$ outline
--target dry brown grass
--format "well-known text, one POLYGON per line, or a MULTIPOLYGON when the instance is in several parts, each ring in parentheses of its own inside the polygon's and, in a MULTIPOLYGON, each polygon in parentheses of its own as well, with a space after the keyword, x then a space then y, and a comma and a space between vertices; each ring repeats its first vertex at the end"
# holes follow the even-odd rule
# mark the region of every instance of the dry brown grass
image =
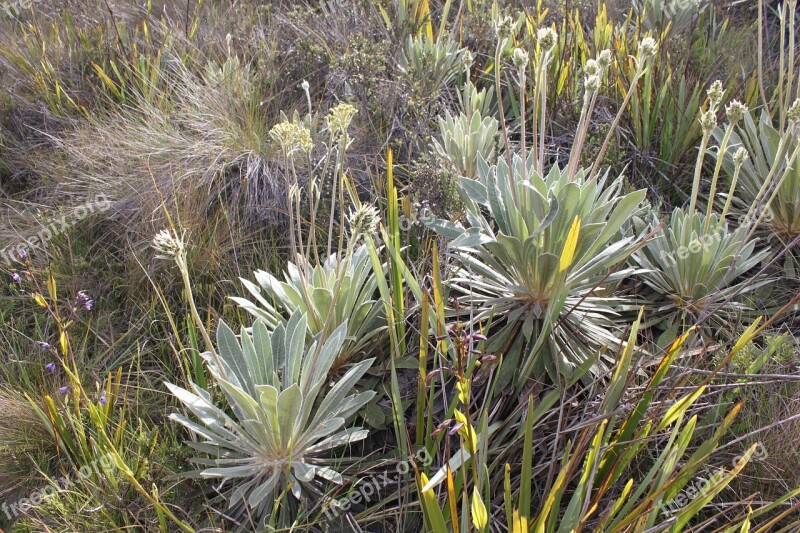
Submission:
POLYGON ((0 385, 0 500, 13 501, 19 498, 26 492, 45 482, 39 473, 39 469, 53 454, 53 441, 37 417, 31 405, 22 395, 0 385))

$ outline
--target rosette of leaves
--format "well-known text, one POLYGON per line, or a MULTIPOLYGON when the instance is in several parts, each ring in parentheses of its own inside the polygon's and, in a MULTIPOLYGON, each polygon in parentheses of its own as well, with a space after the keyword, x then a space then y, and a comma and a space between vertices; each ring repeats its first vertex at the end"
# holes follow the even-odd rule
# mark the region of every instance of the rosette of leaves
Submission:
POLYGON ((435 41, 430 40, 425 36, 421 35, 417 37, 408 37, 398 62, 398 69, 411 80, 418 80, 425 84, 429 93, 436 95, 440 91, 448 87, 463 70, 464 58, 467 50, 459 47, 455 41, 449 38, 441 38, 435 41))
MULTIPOLYGON (((669 224, 634 255, 634 261, 644 269, 641 276, 646 285, 653 289, 654 313, 658 320, 665 320, 669 330, 680 327, 680 321, 689 321, 689 326, 705 312, 713 313, 711 317, 714 321, 742 313, 748 309, 740 297, 756 290, 770 281, 754 279, 746 274, 759 265, 769 254, 769 250, 755 251, 756 240, 745 242, 747 227, 742 227, 730 233, 726 223, 713 213, 709 221, 708 230, 704 229, 705 216, 697 212, 690 214, 678 208, 673 211, 669 224)), ((653 219, 653 228, 658 224, 658 219, 653 219)))
POLYGON ((493 161, 496 153, 499 124, 498 120, 491 116, 483 117, 477 109, 469 116, 461 113, 455 117, 448 112, 445 116, 438 119, 441 141, 434 140, 433 146, 437 153, 450 159, 462 176, 473 178, 477 175, 477 162, 480 155, 485 161, 493 161))
POLYGON ((307 332, 309 338, 325 338, 343 324, 348 323, 347 336, 332 366, 334 371, 346 363, 377 353, 381 346, 377 340, 386 328, 382 302, 376 298, 378 281, 371 264, 367 248, 362 246, 338 259, 334 253, 322 263, 312 268, 309 260, 299 255, 297 263, 289 263, 282 282, 267 271, 255 271, 256 284, 246 279, 240 279, 254 300, 231 296, 237 304, 257 318, 261 318, 270 329, 287 322, 289 316, 301 313, 307 315, 307 332))
MULTIPOLYGON (((774 197, 768 206, 769 214, 764 223, 776 234, 790 240, 800 235, 800 163, 788 168, 786 159, 793 153, 797 146, 797 137, 786 136, 787 147, 783 150, 788 157, 779 157, 779 151, 783 137, 779 131, 772 126, 769 116, 763 112, 757 124, 748 111, 738 129, 732 133, 730 141, 731 146, 740 145, 747 149, 749 158, 744 161, 740 170, 737 189, 745 203, 745 211, 754 202, 767 177, 772 175, 778 187, 774 197)), ((723 157, 723 167, 729 175, 733 175, 735 167, 733 150, 727 150, 723 157)), ((714 134, 720 140, 725 133, 718 128, 714 134)))
POLYGON ((606 364, 596 355, 603 346, 619 345, 616 329, 618 313, 627 303, 624 298, 613 296, 612 286, 632 273, 632 269, 613 269, 626 258, 638 238, 621 236, 621 227, 639 208, 645 197, 643 190, 623 194, 621 177, 608 184, 606 178, 588 178, 580 170, 572 181, 566 172, 554 166, 545 177, 534 171, 534 160, 529 156, 523 172, 523 158, 515 155, 510 169, 503 157, 492 167, 479 157, 477 180, 463 178, 458 182, 466 207, 466 224, 441 220, 433 221, 430 226, 451 240, 450 251, 459 268, 449 284, 458 295, 459 311, 474 324, 491 322, 486 349, 487 353, 504 354, 498 377, 501 383, 507 383, 515 373, 520 385, 531 377, 540 379, 548 375, 553 381, 572 376, 579 367, 590 367, 598 374, 606 364))
POLYGON ((683 34, 706 8, 709 3, 698 0, 634 0, 631 4, 635 12, 639 16, 645 29, 653 31, 665 31, 672 35, 678 35, 683 34))
POLYGON ((372 391, 352 393, 354 386, 370 367, 372 359, 355 364, 330 389, 326 385, 328 372, 344 343, 348 324, 342 324, 324 341, 306 342, 306 314, 296 312, 286 324, 279 324, 271 333, 262 320, 257 320, 249 333, 242 327, 239 339, 223 321, 217 331, 218 357, 208 352, 204 354, 209 370, 227 403, 227 409, 217 405, 212 394, 193 384, 190 391, 168 383, 169 391, 194 415, 198 422, 182 414, 174 413, 170 418, 184 426, 200 440, 188 444, 203 456, 192 460, 203 467, 189 475, 223 480, 218 488, 229 503, 225 515, 238 522, 241 528, 251 530, 260 529, 263 525, 290 522, 298 515, 303 496, 319 495, 324 482, 342 483, 342 476, 329 466, 335 459, 325 457, 334 449, 365 438, 368 432, 358 427, 345 427, 346 423, 376 394, 372 391), (291 491, 291 498, 279 498, 291 491))

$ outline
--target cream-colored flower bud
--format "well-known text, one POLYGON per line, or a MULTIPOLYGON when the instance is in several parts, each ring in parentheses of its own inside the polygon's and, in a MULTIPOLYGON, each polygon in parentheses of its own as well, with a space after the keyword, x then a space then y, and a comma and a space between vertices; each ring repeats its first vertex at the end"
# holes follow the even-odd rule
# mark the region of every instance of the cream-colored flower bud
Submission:
POLYGON ((309 153, 313 148, 313 143, 310 132, 307 128, 303 127, 298 127, 295 136, 295 148, 303 152, 309 153))
POLYGON ((728 120, 731 125, 736 125, 741 121, 748 110, 747 106, 737 100, 732 100, 726 108, 726 113, 728 120))
POLYGON ((586 78, 600 75, 602 70, 598 61, 593 59, 589 59, 584 66, 584 74, 586 78))
POLYGON ((152 242, 152 247, 159 253, 158 258, 167 259, 173 259, 182 255, 184 249, 184 245, 181 239, 177 237, 169 230, 164 229, 157 233, 152 242))
POLYGON ((543 53, 550 52, 555 46, 557 44, 558 36, 557 32, 551 28, 540 28, 537 32, 537 41, 543 53))
POLYGON ((739 147, 733 156, 733 161, 737 167, 741 166, 749 157, 748 151, 743 147, 739 147))
POLYGON ((349 104, 342 103, 331 109, 325 119, 328 128, 334 135, 346 133, 353 118, 357 112, 356 108, 349 104))
POLYGON ((349 219, 351 234, 356 238, 360 235, 371 235, 376 232, 380 218, 378 210, 373 205, 363 204, 355 211, 351 211, 349 219))
POLYGON ((269 133, 269 134, 273 141, 278 143, 282 148, 288 152, 292 149, 294 142, 297 126, 289 121, 284 121, 273 126, 269 133))
POLYGON ((514 65, 517 69, 522 70, 526 68, 528 64, 529 60, 529 55, 524 49, 520 48, 515 48, 512 54, 512 61, 514 65))
POLYGON ((717 126, 717 121, 716 114, 713 109, 707 111, 702 113, 700 120, 701 127, 704 135, 710 135, 717 126))
POLYGON ((796 124, 800 121, 800 99, 796 99, 788 110, 787 115, 788 119, 792 122, 796 124))
POLYGON ((607 70, 611 66, 613 59, 612 52, 607 49, 600 52, 598 56, 597 61, 599 65, 603 70, 607 70))
POLYGON ((466 70, 470 69, 474 61, 474 57, 469 49, 464 48, 461 55, 461 61, 464 68, 466 70))
POLYGON ((724 95, 724 91, 721 80, 715 80, 710 87, 707 92, 710 101, 713 107, 717 107, 721 101, 724 95))
POLYGON ((287 154, 291 154, 297 151, 310 152, 313 148, 313 143, 309 130, 292 122, 285 121, 275 125, 270 131, 269 134, 273 141, 278 143, 287 154))
POLYGON ((587 92, 594 92, 598 91, 601 85, 601 80, 599 75, 593 75, 585 78, 585 86, 587 92))
POLYGON ((514 24, 512 17, 507 16, 498 21, 495 27, 496 34, 499 41, 503 41, 508 38, 510 38, 513 32, 514 24))
POLYGON ((650 37, 646 37, 638 44, 638 56, 640 60, 645 60, 652 57, 656 54, 658 50, 658 46, 657 42, 654 38, 650 37))

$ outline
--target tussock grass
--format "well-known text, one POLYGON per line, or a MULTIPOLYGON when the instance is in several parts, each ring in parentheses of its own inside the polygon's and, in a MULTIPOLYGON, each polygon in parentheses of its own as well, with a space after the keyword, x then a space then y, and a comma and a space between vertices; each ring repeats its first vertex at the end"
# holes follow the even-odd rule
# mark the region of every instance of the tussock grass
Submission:
POLYGON ((54 456, 55 447, 52 440, 39 420, 27 399, 21 394, 3 385, 0 389, 0 451, 0 497, 3 501, 14 502, 45 481, 39 471, 47 471, 54 456))

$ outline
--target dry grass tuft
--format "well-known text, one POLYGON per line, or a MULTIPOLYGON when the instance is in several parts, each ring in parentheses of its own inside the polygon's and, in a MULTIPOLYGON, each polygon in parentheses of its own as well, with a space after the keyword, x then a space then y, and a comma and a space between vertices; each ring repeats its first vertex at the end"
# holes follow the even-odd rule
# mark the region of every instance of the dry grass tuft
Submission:
POLYGON ((39 474, 40 470, 52 455, 52 439, 37 417, 28 401, 22 395, 0 385, 0 500, 13 501, 21 497, 28 491, 44 483, 44 478, 39 474))

